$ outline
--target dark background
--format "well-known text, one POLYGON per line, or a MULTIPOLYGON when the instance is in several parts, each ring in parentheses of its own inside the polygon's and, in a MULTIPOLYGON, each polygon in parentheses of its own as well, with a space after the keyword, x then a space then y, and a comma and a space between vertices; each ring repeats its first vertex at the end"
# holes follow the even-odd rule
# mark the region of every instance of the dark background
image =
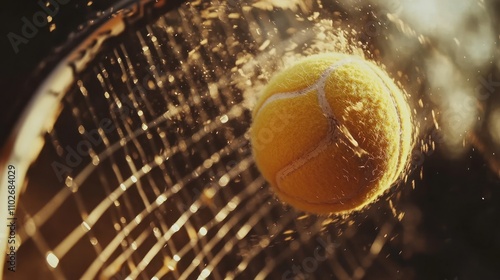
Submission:
MULTIPOLYGON (((424 177, 419 181, 409 204, 414 204, 423 212, 418 232, 426 245, 407 259, 402 258, 400 266, 416 268, 418 279, 500 279, 500 180, 488 166, 485 155, 473 148, 460 159, 448 159, 444 151, 438 147, 436 152, 424 160, 424 177)), ((47 76, 66 48, 59 48, 83 29, 87 21, 96 17, 96 12, 108 9, 116 1, 104 0, 94 1, 90 7, 86 4, 90 1, 70 0, 66 5, 61 5, 52 22, 39 29, 37 34, 28 43, 19 45, 19 53, 15 53, 6 36, 10 32, 22 35, 21 29, 24 24, 21 19, 24 15, 31 21, 34 13, 41 10, 38 1, 26 0, 9 0, 1 4, 0 11, 0 49, 2 54, 0 68, 0 88, 2 100, 0 104, 0 143, 2 147, 16 121, 40 82, 47 76), (56 24, 56 29, 50 32, 50 24, 56 24)))
POLYGON ((21 36, 24 23, 21 18, 25 17, 33 23, 33 15, 41 9, 38 2, 44 3, 48 1, 18 0, 9 0, 4 2, 0 8, 0 47, 1 53, 0 78, 0 87, 2 100, 0 104, 0 145, 2 145, 9 134, 15 122, 42 79, 47 76, 57 60, 55 56, 63 50, 58 49, 73 34, 77 34, 80 25, 95 17, 97 11, 108 9, 114 1, 106 0, 93 1, 91 6, 86 5, 90 1, 72 0, 65 0, 67 4, 59 4, 59 9, 53 18, 52 22, 38 29, 38 33, 25 44, 19 44, 19 52, 15 52, 7 36, 11 32, 21 36), (56 24, 56 29, 50 32, 50 24, 56 24))

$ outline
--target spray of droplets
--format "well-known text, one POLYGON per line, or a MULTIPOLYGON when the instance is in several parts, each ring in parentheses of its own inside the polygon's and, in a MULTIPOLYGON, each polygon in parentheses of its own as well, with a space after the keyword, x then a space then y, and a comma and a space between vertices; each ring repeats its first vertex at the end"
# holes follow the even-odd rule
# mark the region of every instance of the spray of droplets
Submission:
MULTIPOLYGON (((315 54, 336 52, 354 55, 367 59, 372 56, 366 45, 361 44, 357 39, 360 35, 358 30, 351 28, 346 28, 339 19, 319 19, 319 13, 314 13, 302 19, 311 25, 301 30, 296 30, 288 39, 279 41, 269 37, 259 48, 259 52, 253 57, 249 57, 247 62, 243 64, 238 70, 234 80, 237 86, 244 92, 245 100, 245 105, 250 111, 253 108, 261 93, 271 77, 282 69, 285 69, 292 65, 302 58, 315 54)), ((397 212, 393 206, 392 200, 389 202, 394 216, 402 218, 403 214, 397 212)), ((408 177, 408 173, 411 169, 409 164, 403 177, 405 184, 408 177)))

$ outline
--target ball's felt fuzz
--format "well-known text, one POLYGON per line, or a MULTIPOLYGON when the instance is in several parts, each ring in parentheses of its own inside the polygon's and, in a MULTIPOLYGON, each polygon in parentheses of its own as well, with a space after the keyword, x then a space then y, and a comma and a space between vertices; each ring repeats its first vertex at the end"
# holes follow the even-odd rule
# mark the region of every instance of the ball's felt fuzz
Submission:
POLYGON ((309 56, 275 75, 267 85, 253 110, 253 120, 250 132, 253 154, 258 168, 280 199, 301 210, 318 214, 343 213, 359 209, 373 201, 399 178, 408 160, 412 144, 412 123, 410 109, 402 92, 385 72, 375 64, 357 56, 334 53, 328 53, 309 56))

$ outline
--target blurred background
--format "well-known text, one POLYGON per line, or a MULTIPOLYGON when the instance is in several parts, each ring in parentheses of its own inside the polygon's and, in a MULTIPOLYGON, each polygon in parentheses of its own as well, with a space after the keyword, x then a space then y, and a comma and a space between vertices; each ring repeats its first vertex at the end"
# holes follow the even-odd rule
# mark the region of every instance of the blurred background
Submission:
POLYGON ((500 56, 499 1, 398 1, 388 0, 354 1, 300 0, 220 1, 51 1, 10 1, 0 8, 2 62, 0 66, 2 170, 14 163, 26 173, 18 187, 17 272, 3 271, 5 279, 214 279, 500 279, 500 56), (407 171, 389 193, 363 211, 344 217, 318 217, 295 211, 277 201, 253 164, 248 141, 251 107, 260 89, 274 72, 301 57, 326 50, 360 54, 385 66, 387 71, 408 94, 415 117, 415 148, 407 171), (30 111, 44 123, 31 125, 27 120, 30 111), (39 96, 58 96, 45 106, 39 96), (78 150, 84 141, 90 145, 84 154, 78 150), (31 31, 26 22, 39 22, 31 31))

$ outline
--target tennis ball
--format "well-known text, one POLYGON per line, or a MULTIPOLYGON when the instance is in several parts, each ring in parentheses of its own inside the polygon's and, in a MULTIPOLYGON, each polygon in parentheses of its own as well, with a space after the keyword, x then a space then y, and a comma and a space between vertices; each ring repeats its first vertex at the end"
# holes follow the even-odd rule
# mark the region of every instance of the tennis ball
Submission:
POLYGON ((329 53, 316 55, 305 58, 274 76, 263 91, 254 108, 250 135, 253 153, 257 167, 280 199, 303 211, 321 214, 332 213, 343 213, 359 209, 372 202, 398 179, 406 166, 412 145, 412 123, 410 109, 402 92, 388 75, 376 65, 360 57, 343 54, 329 53))

